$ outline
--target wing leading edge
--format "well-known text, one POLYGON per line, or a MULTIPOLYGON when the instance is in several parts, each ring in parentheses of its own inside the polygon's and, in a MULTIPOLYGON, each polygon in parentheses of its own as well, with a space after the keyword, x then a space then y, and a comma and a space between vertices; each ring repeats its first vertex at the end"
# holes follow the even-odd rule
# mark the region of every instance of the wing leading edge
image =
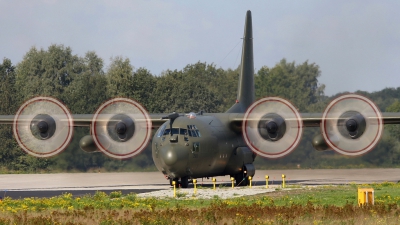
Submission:
MULTIPOLYGON (((90 127, 93 121, 93 118, 94 114, 72 114, 73 121, 74 127, 90 127)), ((167 114, 149 114, 150 120, 152 124, 152 129, 156 129, 162 125, 163 123, 167 121, 167 119, 163 119, 161 118, 167 114)), ((14 123, 15 117, 14 115, 0 115, 0 124, 7 124, 11 125, 14 123)), ((20 118, 19 122, 23 122, 25 120, 22 118, 20 118)), ((31 122, 31 119, 27 120, 25 121, 27 122, 31 122)))
MULTIPOLYGON (((322 120, 323 113, 301 113, 301 124, 305 127, 319 127, 322 120)), ((93 118, 93 114, 72 114, 73 121, 75 127, 82 127, 89 126, 92 122, 93 118)), ((384 124, 400 124, 400 113, 394 112, 383 112, 382 115, 382 119, 384 124)), ((220 113, 222 114, 226 114, 227 117, 229 117, 230 122, 237 126, 241 126, 244 119, 245 113, 220 113)), ((149 114, 150 119, 152 123, 152 128, 156 129, 168 120, 161 118, 167 114, 149 114)), ((15 115, 0 115, 0 124, 7 124, 11 125, 14 123, 15 115)), ((207 115, 214 115, 211 113, 207 113, 207 115)), ((296 120, 294 117, 292 120, 296 120)))

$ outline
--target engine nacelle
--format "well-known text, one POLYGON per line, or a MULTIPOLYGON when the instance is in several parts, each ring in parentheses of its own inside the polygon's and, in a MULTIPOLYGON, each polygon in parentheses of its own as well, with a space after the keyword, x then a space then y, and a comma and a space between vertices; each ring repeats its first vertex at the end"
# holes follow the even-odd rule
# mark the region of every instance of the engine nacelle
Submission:
POLYGON ((15 116, 13 126, 14 135, 20 147, 29 154, 30 154, 36 157, 51 157, 63 151, 69 144, 72 139, 73 133, 73 120, 68 108, 56 99, 48 97, 36 97, 27 101, 20 107, 15 116))
POLYGON ((314 136, 312 140, 312 144, 315 150, 319 151, 323 151, 332 150, 328 144, 326 142, 322 134, 318 134, 314 136))
POLYGON ((355 156, 364 154, 373 149, 379 141, 383 132, 383 123, 381 114, 379 108, 370 100, 366 97, 354 94, 346 94, 335 99, 328 105, 323 114, 321 125, 321 132, 327 145, 339 153, 351 156, 355 156))
POLYGON ((98 149, 105 154, 111 157, 119 159, 123 159, 132 157, 140 153, 147 145, 150 139, 152 124, 147 112, 141 105, 133 100, 125 98, 115 98, 103 103, 95 113, 92 121, 91 128, 93 139, 98 149))
POLYGON ((99 152, 99 150, 96 145, 92 136, 90 135, 86 135, 80 139, 79 145, 81 149, 85 152, 90 153, 99 152))
POLYGON ((292 152, 296 148, 300 141, 302 134, 302 123, 297 109, 289 102, 287 100, 275 97, 267 97, 259 100, 252 104, 246 112, 244 118, 242 126, 242 132, 245 142, 251 150, 257 154, 267 158, 277 158, 282 157, 292 152))

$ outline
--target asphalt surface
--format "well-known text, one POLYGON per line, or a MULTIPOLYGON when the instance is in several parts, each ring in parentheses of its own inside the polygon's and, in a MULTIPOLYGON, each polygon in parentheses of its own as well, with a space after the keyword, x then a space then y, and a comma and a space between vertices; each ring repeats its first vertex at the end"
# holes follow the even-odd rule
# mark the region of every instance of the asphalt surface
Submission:
MULTIPOLYGON (((8 196, 14 198, 37 197, 51 197, 60 195, 64 193, 71 193, 75 196, 92 195, 97 191, 103 191, 107 193, 114 191, 120 191, 124 194, 133 193, 143 193, 156 191, 170 189, 169 181, 159 172, 131 172, 129 173, 77 173, 45 174, 4 174, 0 175, 0 197, 8 196)), ((362 183, 384 182, 385 181, 398 182, 400 179, 400 169, 342 169, 304 170, 300 169, 298 170, 266 170, 257 171, 253 179, 253 186, 266 186, 265 174, 269 176, 268 184, 272 185, 281 184, 282 180, 282 174, 286 174, 286 184, 314 185, 337 184, 362 183)), ((218 185, 230 186, 230 176, 216 177, 218 185)), ((212 179, 198 179, 198 184, 205 186, 212 186, 212 179)))

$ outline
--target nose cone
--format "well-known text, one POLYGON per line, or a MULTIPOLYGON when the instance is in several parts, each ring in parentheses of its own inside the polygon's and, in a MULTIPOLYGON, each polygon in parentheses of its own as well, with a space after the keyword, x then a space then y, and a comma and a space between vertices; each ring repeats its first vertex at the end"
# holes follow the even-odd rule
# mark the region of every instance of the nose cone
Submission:
POLYGON ((161 150, 161 157, 163 160, 164 164, 168 166, 172 166, 178 161, 179 155, 179 154, 175 149, 171 148, 166 148, 161 150))
POLYGON ((176 145, 166 145, 160 150, 159 154, 161 163, 162 163, 164 168, 173 173, 180 173, 185 172, 188 164, 189 155, 189 151, 182 146, 176 145))

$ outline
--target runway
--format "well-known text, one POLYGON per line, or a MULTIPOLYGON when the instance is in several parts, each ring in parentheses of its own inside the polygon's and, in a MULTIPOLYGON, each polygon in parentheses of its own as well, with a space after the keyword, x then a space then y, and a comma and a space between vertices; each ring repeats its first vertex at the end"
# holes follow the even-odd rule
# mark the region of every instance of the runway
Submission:
MULTIPOLYGON (((136 193, 143 193, 167 189, 171 188, 167 179, 159 172, 130 172, 128 173, 71 173, 49 174, 4 174, 0 175, 0 197, 8 196, 14 198, 37 197, 50 197, 57 196, 63 193, 71 193, 75 196, 79 196, 89 194, 93 194, 98 190, 103 191, 107 193, 118 190, 126 194, 133 192, 136 193)), ((290 184, 313 185, 334 184, 365 183, 382 182, 386 181, 397 182, 400 180, 400 169, 318 169, 302 170, 261 170, 257 171, 253 179, 253 185, 258 186, 265 186, 265 175, 269 175, 269 184, 274 185, 282 183, 282 174, 286 174, 286 182, 290 184)), ((218 185, 230 186, 230 176, 216 177, 218 185)), ((198 185, 208 186, 212 185, 211 179, 198 179, 198 185)))

